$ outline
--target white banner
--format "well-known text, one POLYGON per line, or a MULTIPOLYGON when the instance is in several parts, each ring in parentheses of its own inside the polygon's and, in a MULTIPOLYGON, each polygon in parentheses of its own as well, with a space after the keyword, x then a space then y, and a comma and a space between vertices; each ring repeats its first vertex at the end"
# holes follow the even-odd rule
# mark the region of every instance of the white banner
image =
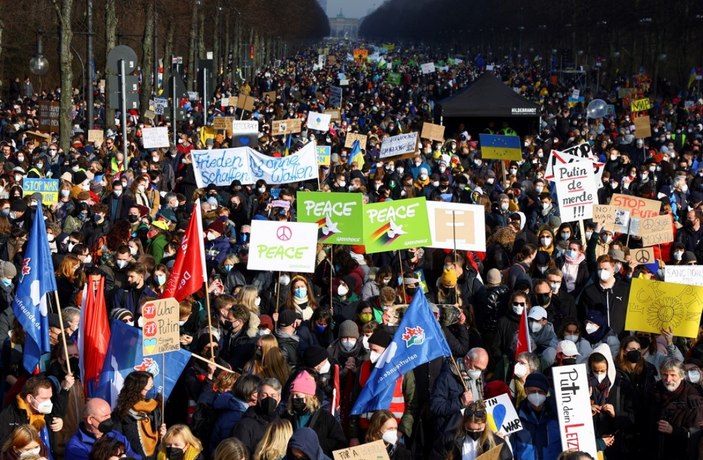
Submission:
POLYGON ((571 222, 593 218, 593 204, 598 204, 597 192, 593 172, 592 162, 589 160, 584 160, 566 164, 558 164, 554 166, 554 179, 556 186, 561 222, 571 222))
POLYGON ((665 266, 665 281, 667 282, 683 284, 687 284, 695 286, 703 286, 703 265, 680 265, 676 266, 670 265, 665 266))
POLYGON ((254 120, 233 120, 232 133, 235 134, 250 134, 259 132, 259 125, 258 121, 254 120))
POLYGON ((286 157, 278 158, 267 156, 248 147, 243 147, 226 149, 196 150, 192 152, 193 165, 196 181, 199 188, 203 188, 211 184, 218 186, 229 186, 233 180, 239 180, 243 185, 252 184, 261 178, 269 184, 281 184, 316 179, 318 170, 317 155, 314 143, 310 142, 297 152, 286 157))
POLYGON ((583 451, 590 454, 593 458, 597 458, 597 452, 590 401, 590 394, 587 376, 587 369, 585 363, 576 365, 554 366, 552 370, 560 432, 563 451, 583 451))
POLYGON ((545 170, 545 180, 554 181, 553 167, 559 163, 565 164, 586 159, 592 160, 595 180, 598 188, 603 188, 602 175, 604 167, 604 163, 599 162, 598 158, 593 152, 588 143, 583 143, 578 145, 568 148, 563 151, 552 150, 548 159, 545 170))
POLYGON ((421 64, 421 70, 422 74, 428 74, 433 73, 436 71, 434 62, 429 62, 431 63, 427 63, 421 64))
POLYGON ((331 120, 331 115, 315 112, 309 112, 307 119, 307 128, 325 132, 329 131, 329 127, 331 120))
POLYGON ((429 247, 460 250, 485 252, 486 248, 485 221, 485 208, 480 205, 434 201, 426 201, 432 242, 429 247))
POLYGON ((155 127, 153 128, 142 128, 142 137, 143 147, 146 149, 153 149, 165 147, 169 147, 170 143, 168 133, 168 127, 155 127))
POLYGON ((317 248, 318 225, 314 223, 307 223, 272 221, 253 220, 251 224, 251 234, 247 269, 252 270, 270 271, 272 270, 305 273, 314 273, 317 248))
POLYGON ((417 131, 412 133, 401 134, 391 137, 385 138, 382 142, 379 158, 383 159, 391 157, 415 152, 417 146, 418 136, 417 131))

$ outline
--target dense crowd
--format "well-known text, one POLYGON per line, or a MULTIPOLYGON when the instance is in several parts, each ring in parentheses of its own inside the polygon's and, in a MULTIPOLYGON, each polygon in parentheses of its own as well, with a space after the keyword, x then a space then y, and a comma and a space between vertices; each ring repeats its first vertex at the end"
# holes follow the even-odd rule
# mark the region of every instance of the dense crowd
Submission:
MULTIPOLYGON (((172 125, 166 117, 156 117, 155 124, 177 129, 178 144, 164 149, 143 149, 141 130, 151 122, 131 113, 127 140, 108 128, 103 142, 88 142, 85 101, 76 95, 70 150, 62 151, 57 135, 38 136, 38 101, 56 99, 56 92, 34 94, 30 82, 15 81, 0 113, 0 337, 4 337, 0 354, 4 408, 0 414, 1 459, 65 458, 70 459, 325 459, 337 449, 382 440, 391 459, 420 458, 472 459, 500 445, 500 459, 538 460, 591 458, 588 454, 562 451, 552 378, 554 367, 586 363, 597 451, 607 459, 697 459, 701 450, 703 342, 674 336, 669 329, 656 334, 625 330, 625 317, 632 278, 663 280, 664 265, 696 265, 703 261, 703 165, 701 155, 703 102, 651 94, 647 75, 620 76, 599 92, 586 92, 585 102, 569 101, 574 82, 553 79, 548 68, 497 63, 496 73, 504 82, 541 106, 541 122, 536 132, 522 133, 522 160, 506 164, 482 158, 477 132, 447 132, 444 142, 422 140, 413 158, 379 161, 379 148, 384 137, 420 130, 423 122, 436 120, 436 102, 467 86, 485 71, 487 59, 471 55, 449 56, 428 49, 385 50, 381 58, 362 62, 347 59, 352 48, 327 44, 336 61, 318 68, 318 51, 310 49, 259 70, 251 81, 223 82, 208 102, 180 100, 187 120, 172 125), (487 245, 485 253, 422 248, 367 255, 363 246, 319 246, 315 274, 248 270, 251 220, 296 220, 296 193, 299 189, 359 193, 367 204, 415 197, 485 206, 487 245), (154 388, 160 384, 147 371, 135 370, 125 379, 115 405, 100 398, 86 398, 81 380, 77 337, 86 283, 102 278, 109 317, 137 328, 143 325, 141 306, 163 293, 196 201, 200 199, 210 303, 204 290, 180 302, 180 346, 205 359, 191 359, 164 407, 154 388), (614 193, 661 200, 661 214, 671 215, 676 241, 658 246, 655 265, 638 265, 630 251, 642 247, 642 239, 603 228, 602 222, 562 223, 553 185, 544 178, 549 153, 587 142, 603 171, 597 199, 605 205, 614 193), (320 167, 318 180, 278 185, 233 181, 228 187, 197 188, 191 156, 194 150, 228 147, 232 139, 209 128, 215 117, 235 114, 260 122, 257 151, 281 157, 311 142, 331 146, 331 164, 320 167), (351 407, 389 344, 415 291, 424 288, 453 356, 421 365, 397 380, 388 409, 351 416, 351 407), (23 367, 24 332, 11 308, 36 208, 42 206, 56 277, 58 306, 52 297, 49 334, 54 351, 50 365, 36 376, 23 367), (325 133, 304 128, 289 138, 271 135, 271 121, 305 116, 328 108, 329 89, 342 71, 348 80, 339 116, 325 133), (509 394, 524 428, 511 434, 490 429, 484 399, 509 394), (651 138, 635 138, 633 118, 617 94, 624 87, 653 100, 651 138), (58 202, 44 205, 41 195, 22 193, 26 178, 59 178, 58 202), (615 114, 589 120, 584 105, 595 96, 615 102, 615 114), (251 113, 220 105, 223 97, 245 93, 259 97, 251 113), (532 349, 516 355, 518 328, 526 308, 532 349), (344 144, 348 132, 369 135, 361 161, 344 144), (446 61, 435 73, 422 74, 418 63, 446 61), (390 72, 400 74, 400 82, 389 82, 390 72)), ((107 126, 104 100, 97 94, 95 126, 107 126)))

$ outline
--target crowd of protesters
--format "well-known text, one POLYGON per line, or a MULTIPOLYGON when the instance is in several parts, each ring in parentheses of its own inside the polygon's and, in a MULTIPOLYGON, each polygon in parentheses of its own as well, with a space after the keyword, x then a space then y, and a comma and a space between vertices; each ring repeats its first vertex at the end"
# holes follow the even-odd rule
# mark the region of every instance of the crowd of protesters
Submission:
MULTIPOLYGON (((420 130, 423 122, 436 120, 436 102, 466 87, 485 71, 486 59, 467 54, 449 56, 427 49, 387 50, 382 61, 349 61, 351 47, 327 44, 335 62, 318 69, 318 49, 261 68, 251 81, 224 82, 207 102, 180 100, 187 121, 176 123, 178 144, 164 149, 143 149, 140 130, 153 122, 130 113, 127 140, 119 137, 120 129, 105 129, 104 142, 88 142, 85 104, 77 95, 69 151, 62 150, 57 135, 39 136, 38 101, 56 99, 56 92, 34 94, 30 82, 15 81, 0 110, 0 360, 1 383, 0 442, 2 459, 326 459, 337 449, 382 440, 391 459, 426 458, 472 459, 500 445, 500 459, 538 460, 591 458, 587 453, 562 451, 551 368, 586 363, 597 451, 607 459, 697 459, 701 450, 703 342, 674 336, 668 329, 657 334, 625 330, 625 315, 632 278, 663 280, 664 265, 697 265, 703 261, 703 102, 652 93, 647 75, 619 76, 581 102, 571 102, 572 82, 555 80, 549 68, 498 63, 496 73, 505 83, 542 107, 538 130, 522 133, 522 160, 505 165, 482 157, 477 132, 447 132, 444 142, 423 139, 413 158, 391 161, 377 159, 384 137, 420 130), (251 220, 295 220, 295 202, 298 189, 358 193, 369 203, 415 197, 485 206, 487 245, 485 253, 424 248, 366 255, 363 246, 319 246, 316 270, 312 275, 247 269, 251 220), (198 197, 202 208, 211 314, 210 328, 204 290, 179 303, 181 347, 206 359, 190 361, 165 406, 154 393, 154 377, 136 370, 125 379, 116 404, 84 396, 79 372, 77 332, 84 286, 90 277, 103 277, 110 318, 141 328, 141 305, 161 296, 198 197), (657 247, 655 266, 636 264, 630 250, 643 247, 639 237, 613 232, 598 222, 562 223, 552 183, 544 179, 549 153, 586 142, 604 169, 597 198, 605 205, 614 192, 659 200, 662 214, 671 215, 676 241, 657 247), (259 97, 253 111, 242 116, 259 121, 258 151, 280 157, 312 141, 331 146, 331 164, 320 167, 318 180, 280 185, 232 182, 229 186, 197 188, 191 156, 193 150, 228 147, 231 139, 209 128, 214 118, 242 111, 219 105, 223 97, 243 93, 259 97), (423 285, 457 365, 440 358, 415 368, 397 381, 388 409, 354 417, 349 411, 378 359, 390 344, 408 303, 423 285), (58 305, 52 304, 50 337, 55 349, 48 369, 35 376, 22 367, 25 332, 14 317, 12 304, 36 207, 42 206, 55 269, 58 305), (328 109, 329 88, 341 71, 348 79, 340 114, 326 133, 303 128, 289 147, 286 137, 271 135, 272 122, 328 109), (524 429, 511 435, 490 430, 485 399, 508 393, 517 410, 524 429), (624 87, 653 100, 651 138, 635 138, 633 118, 617 93, 624 87), (52 178, 61 181, 57 203, 43 204, 40 195, 22 193, 25 178, 52 178), (369 135, 362 161, 350 161, 345 135, 356 132, 369 135), (614 115, 588 119, 584 105, 597 96, 615 103, 614 115), (527 308, 532 350, 514 356, 520 319, 527 308), (417 63, 447 61, 447 68, 424 76, 417 63), (400 73, 400 83, 387 81, 390 72, 400 73), (273 199, 289 201, 290 207, 272 206, 273 199), (340 373, 339 393, 334 384, 335 370, 340 373), (262 94, 275 90, 275 100, 262 94)), ((95 125, 112 125, 98 93, 95 125)), ((174 127, 166 118, 157 116, 155 124, 174 127)))

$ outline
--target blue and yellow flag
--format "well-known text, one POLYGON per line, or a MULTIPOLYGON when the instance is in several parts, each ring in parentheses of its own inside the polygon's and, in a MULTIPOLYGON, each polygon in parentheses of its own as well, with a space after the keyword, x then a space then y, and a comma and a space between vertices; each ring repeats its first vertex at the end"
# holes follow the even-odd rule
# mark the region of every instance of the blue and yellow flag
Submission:
POLYGON ((518 161, 522 159, 521 142, 519 136, 498 135, 486 134, 480 134, 480 148, 483 159, 511 160, 518 161))

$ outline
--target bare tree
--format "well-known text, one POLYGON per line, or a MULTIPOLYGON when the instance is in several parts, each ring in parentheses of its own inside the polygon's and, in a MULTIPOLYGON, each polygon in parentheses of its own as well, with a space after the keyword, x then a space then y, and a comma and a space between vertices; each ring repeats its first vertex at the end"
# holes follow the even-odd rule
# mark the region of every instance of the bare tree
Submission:
POLYGON ((142 42, 142 63, 141 67, 142 73, 142 84, 140 96, 140 108, 143 115, 149 107, 149 100, 155 87, 155 81, 151 81, 156 77, 153 73, 153 58, 154 22, 153 20, 155 12, 155 0, 146 0, 146 17, 144 26, 144 30, 142 42))
POLYGON ((71 110, 72 110, 73 77, 72 64, 73 59, 71 45, 73 36, 72 21, 73 0, 51 0, 57 15, 59 24, 60 36, 60 86, 61 90, 60 101, 59 138, 60 142, 60 146, 66 153, 70 149, 70 136, 72 128, 71 110))
MULTIPOLYGON (((106 53, 105 62, 107 62, 107 56, 112 49, 117 45, 117 33, 118 19, 116 9, 116 0, 105 0, 105 27, 106 53)), ((111 107, 107 107, 106 116, 106 127, 114 127, 115 113, 115 108, 111 107)), ((111 70, 107 68, 107 73, 111 73, 111 70)), ((111 88, 105 89, 109 92, 111 88)))

